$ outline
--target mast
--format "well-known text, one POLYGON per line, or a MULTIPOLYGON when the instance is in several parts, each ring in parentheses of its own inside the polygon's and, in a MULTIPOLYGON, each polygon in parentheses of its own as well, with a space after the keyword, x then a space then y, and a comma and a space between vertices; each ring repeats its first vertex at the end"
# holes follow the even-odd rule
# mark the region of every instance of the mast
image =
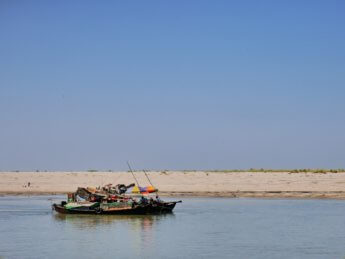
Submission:
POLYGON ((151 185, 152 187, 153 185, 145 170, 143 170, 144 173, 146 177, 151 185))
POLYGON ((134 174, 130 165, 128 161, 127 160, 127 164, 129 168, 131 173, 132 173, 132 175, 136 182, 138 187, 139 187, 139 184, 137 179, 134 174))

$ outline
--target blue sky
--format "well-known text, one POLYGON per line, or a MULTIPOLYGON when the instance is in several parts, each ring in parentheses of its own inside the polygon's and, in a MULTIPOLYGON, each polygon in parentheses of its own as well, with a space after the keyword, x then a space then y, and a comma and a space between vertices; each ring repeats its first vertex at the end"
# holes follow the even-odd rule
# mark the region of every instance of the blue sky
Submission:
POLYGON ((345 1, 71 1, 1 1, 0 7, 0 170, 43 170, 126 169, 126 160, 131 161, 134 168, 165 169, 301 168, 338 168, 345 166, 345 1))

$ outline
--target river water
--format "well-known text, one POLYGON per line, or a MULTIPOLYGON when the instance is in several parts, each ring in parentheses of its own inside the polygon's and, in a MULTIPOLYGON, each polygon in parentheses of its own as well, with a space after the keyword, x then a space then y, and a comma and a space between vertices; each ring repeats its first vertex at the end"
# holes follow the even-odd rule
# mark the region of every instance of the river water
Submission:
POLYGON ((173 215, 144 216, 59 215, 51 210, 51 203, 66 198, 61 196, 33 196, 29 197, 17 196, 0 196, 0 258, 345 258, 345 201, 333 200, 291 200, 204 198, 183 198, 183 204, 177 204, 173 215))

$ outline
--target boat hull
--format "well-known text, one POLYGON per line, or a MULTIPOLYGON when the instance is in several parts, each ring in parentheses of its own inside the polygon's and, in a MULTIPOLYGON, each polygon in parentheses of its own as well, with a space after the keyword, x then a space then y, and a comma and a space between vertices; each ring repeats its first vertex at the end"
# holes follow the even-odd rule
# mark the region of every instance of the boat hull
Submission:
POLYGON ((59 213, 66 214, 91 214, 114 215, 140 215, 155 214, 159 214, 172 213, 173 210, 177 202, 166 202, 158 204, 150 205, 152 204, 141 205, 137 205, 130 208, 121 208, 115 209, 103 210, 99 208, 90 208, 82 207, 78 208, 70 209, 65 208, 65 206, 58 204, 53 204, 52 209, 59 213))

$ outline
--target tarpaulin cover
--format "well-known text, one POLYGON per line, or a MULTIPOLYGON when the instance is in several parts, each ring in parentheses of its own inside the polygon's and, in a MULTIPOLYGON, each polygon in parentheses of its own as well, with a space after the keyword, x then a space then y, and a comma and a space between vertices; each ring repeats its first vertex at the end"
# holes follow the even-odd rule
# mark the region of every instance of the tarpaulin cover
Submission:
POLYGON ((137 187, 139 186, 134 186, 134 187, 127 190, 126 193, 152 193, 157 191, 158 190, 153 187, 154 186, 139 187, 141 186, 137 187))

